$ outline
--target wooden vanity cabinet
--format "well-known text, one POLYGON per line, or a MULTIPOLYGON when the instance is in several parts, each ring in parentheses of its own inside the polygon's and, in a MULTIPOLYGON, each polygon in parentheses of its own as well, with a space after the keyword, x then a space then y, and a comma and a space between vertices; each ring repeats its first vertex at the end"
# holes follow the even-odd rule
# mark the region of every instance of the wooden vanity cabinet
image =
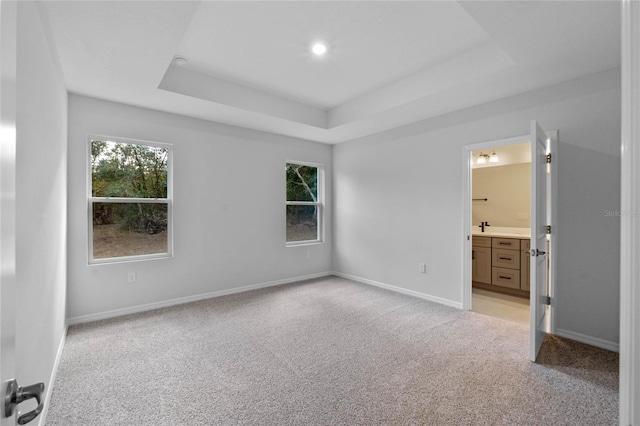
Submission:
POLYGON ((528 252, 530 244, 530 239, 474 236, 472 240, 472 281, 483 288, 489 288, 495 286, 510 290, 505 291, 515 290, 517 294, 523 295, 530 290, 529 282, 530 264, 530 258, 528 252))

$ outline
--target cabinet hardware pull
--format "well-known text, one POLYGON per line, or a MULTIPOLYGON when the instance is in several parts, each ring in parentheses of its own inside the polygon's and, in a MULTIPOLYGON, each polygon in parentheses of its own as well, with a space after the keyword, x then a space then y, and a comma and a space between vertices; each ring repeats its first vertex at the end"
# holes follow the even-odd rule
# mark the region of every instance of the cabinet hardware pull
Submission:
POLYGON ((511 280, 511 277, 503 276, 499 276, 500 279, 504 279, 511 280))
POLYGON ((502 245, 512 245, 512 243, 508 242, 500 242, 497 244, 502 245))
POLYGON ((499 260, 510 260, 508 261, 512 260, 512 258, 500 257, 499 256, 499 260))

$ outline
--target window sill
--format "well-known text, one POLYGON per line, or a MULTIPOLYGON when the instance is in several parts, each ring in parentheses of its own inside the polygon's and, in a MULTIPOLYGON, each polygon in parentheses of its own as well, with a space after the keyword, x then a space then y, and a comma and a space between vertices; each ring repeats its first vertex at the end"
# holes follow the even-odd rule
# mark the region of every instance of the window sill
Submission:
POLYGON ((286 243, 286 247, 295 247, 304 246, 317 245, 324 244, 324 241, 318 240, 313 240, 315 241, 310 241, 292 242, 288 242, 286 243))
POLYGON ((89 266, 104 265, 110 265, 115 264, 148 261, 160 260, 167 259, 171 259, 174 257, 173 254, 165 253, 160 254, 142 255, 121 257, 107 258, 90 260, 88 263, 89 266))

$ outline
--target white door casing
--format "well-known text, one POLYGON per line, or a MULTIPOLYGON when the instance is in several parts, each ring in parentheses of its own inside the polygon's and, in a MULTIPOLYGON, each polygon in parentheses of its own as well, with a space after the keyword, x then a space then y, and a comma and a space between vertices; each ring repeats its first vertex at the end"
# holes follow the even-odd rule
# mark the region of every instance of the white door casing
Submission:
POLYGON ((640 254, 640 74, 640 2, 632 0, 622 0, 622 17, 621 109, 622 113, 621 126, 621 211, 620 258, 620 340, 620 426, 640 425, 640 265, 638 261, 640 254))

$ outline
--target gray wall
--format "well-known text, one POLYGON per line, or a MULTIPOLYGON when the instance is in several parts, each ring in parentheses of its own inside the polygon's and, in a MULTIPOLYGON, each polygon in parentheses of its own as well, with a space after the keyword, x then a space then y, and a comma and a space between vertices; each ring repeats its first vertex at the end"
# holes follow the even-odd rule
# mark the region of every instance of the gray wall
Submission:
MULTIPOLYGON (((19 2, 18 9, 17 85, 16 219, 16 276, 18 291, 18 303, 16 309, 16 377, 21 385, 43 382, 49 391, 55 361, 65 329, 66 285, 66 268, 67 144, 67 93, 57 62, 49 48, 35 2, 19 2)), ((30 408, 25 404, 20 407, 24 412, 30 408)))
POLYGON ((69 143, 68 150, 69 188, 68 315, 70 319, 92 319, 97 315, 150 304, 247 286, 331 272, 332 192, 331 146, 173 115, 74 95, 69 96, 69 143), (173 144, 174 172, 174 258, 149 261, 88 266, 87 243, 87 134, 105 135, 168 143, 173 144), (292 160, 324 164, 326 179, 326 242, 322 244, 285 247, 285 163, 292 160), (131 284, 127 282, 127 272, 136 272, 138 282, 131 284))
POLYGON ((334 269, 342 273, 395 286, 443 299, 455 304, 462 304, 463 222, 463 145, 529 134, 531 120, 536 118, 546 130, 559 130, 558 165, 558 222, 556 227, 558 270, 556 289, 557 333, 606 346, 615 346, 619 339, 619 219, 606 216, 604 210, 620 209, 620 107, 619 70, 613 70, 555 86, 460 111, 335 146, 334 157, 334 269), (427 263, 427 274, 418 273, 419 262, 427 263))

